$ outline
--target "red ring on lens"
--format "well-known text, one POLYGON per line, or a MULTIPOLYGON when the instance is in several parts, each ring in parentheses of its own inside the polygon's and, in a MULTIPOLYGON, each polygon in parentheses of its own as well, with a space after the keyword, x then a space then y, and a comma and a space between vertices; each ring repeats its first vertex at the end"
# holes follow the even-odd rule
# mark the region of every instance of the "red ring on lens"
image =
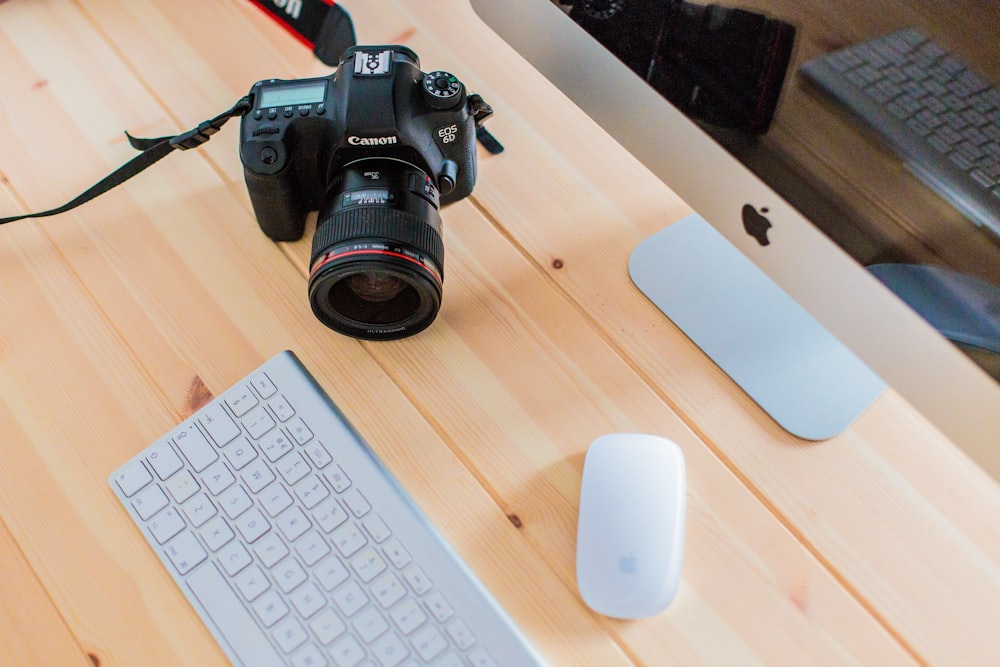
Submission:
POLYGON ((393 257, 410 262, 426 270, 435 280, 439 285, 443 283, 442 278, 433 266, 427 260, 419 259, 413 257, 402 253, 389 250, 377 249, 361 249, 357 250, 350 250, 339 252, 335 250, 328 253, 313 265, 310 272, 310 279, 318 273, 324 266, 333 261, 353 256, 362 255, 377 255, 393 257))

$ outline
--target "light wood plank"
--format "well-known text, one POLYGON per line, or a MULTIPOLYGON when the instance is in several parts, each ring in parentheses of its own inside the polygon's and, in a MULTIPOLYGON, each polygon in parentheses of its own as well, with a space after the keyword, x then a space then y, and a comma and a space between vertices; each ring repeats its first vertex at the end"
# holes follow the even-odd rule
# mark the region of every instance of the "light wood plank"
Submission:
MULTIPOLYGON (((611 170, 595 155, 607 148, 599 130, 581 132, 575 116, 560 105, 527 105, 498 114, 494 128, 523 158, 494 160, 485 166, 474 196, 593 319, 651 381, 664 398, 675 403, 700 433, 775 509, 870 607, 923 658, 943 664, 989 664, 998 647, 954 640, 976 624, 985 643, 991 619, 1000 617, 996 607, 1000 540, 992 519, 1000 509, 1000 488, 890 391, 846 435, 819 445, 805 445, 788 436, 768 420, 657 311, 632 289, 624 268, 633 245, 665 224, 659 210, 670 195, 650 188, 641 203, 623 195, 609 202, 597 200, 593 193, 618 193, 618 170, 611 170), (930 586, 936 599, 962 599, 982 612, 971 618, 958 618, 949 607, 920 604, 930 586), (528 196, 534 185, 545 213, 521 217, 513 201, 528 196), (510 124, 530 125, 539 133, 519 144, 510 124), (947 469, 949 482, 936 481, 927 471, 947 469), (562 269, 553 268, 554 257, 562 258, 562 269), (866 515, 864 526, 856 520, 859 511, 866 515), (568 172, 580 178, 557 177, 568 172)), ((423 19, 417 2, 402 0, 417 28, 413 44, 422 53, 433 53, 436 45, 447 44, 455 60, 475 62, 473 87, 499 99, 532 98, 532 74, 501 58, 475 57, 504 47, 489 33, 459 26, 472 24, 462 1, 433 22, 423 19), (430 34, 452 34, 450 41, 431 39, 430 34)))
MULTIPOLYGON (((623 261, 636 241, 689 209, 507 53, 462 4, 440 4, 442 15, 429 19, 424 2, 367 2, 349 6, 364 41, 410 41, 427 66, 452 68, 499 108, 491 126, 510 149, 503 157, 483 159, 475 196, 445 211, 448 259, 445 307, 433 328, 419 337, 377 346, 330 334, 308 312, 304 275, 309 238, 279 249, 259 233, 247 204, 231 127, 197 152, 172 156, 139 179, 70 216, 1 230, 3 305, 19 318, 0 320, 0 397, 16 416, 9 466, 0 472, 0 514, 75 635, 106 664, 212 664, 222 656, 106 489, 108 472, 205 400, 281 347, 293 347, 467 560, 554 664, 655 664, 667 655, 683 664, 909 664, 916 657, 940 664, 987 663, 997 611, 998 537, 989 519, 1000 509, 995 488, 894 396, 887 396, 849 435, 821 446, 804 446, 783 435, 628 284, 623 261), (572 568, 576 498, 584 448, 599 433, 622 428, 663 432, 682 443, 690 465, 689 543, 681 596, 666 615, 640 623, 612 623, 588 613, 575 593, 572 568), (33 489, 59 501, 37 507, 14 481, 36 472, 33 489), (925 596, 966 601, 977 614, 924 603, 925 596), (111 604, 101 614, 88 614, 98 593, 111 604)), ((0 161, 14 199, 40 209, 67 198, 130 155, 119 134, 124 127, 152 135, 178 131, 226 107, 259 77, 321 74, 303 49, 243 3, 122 3, 8 3, 0 7, 1 88, 18 91, 16 103, 0 98, 0 133, 0 161)))
POLYGON ((7 665, 60 665, 84 667, 93 667, 93 663, 66 626, 57 609, 51 604, 47 593, 6 527, 0 521, 0 569, 4 577, 3 593, 0 597, 0 624, 5 629, 0 635, 0 654, 7 665))
MULTIPOLYGON (((481 308, 470 307, 470 304, 464 303, 459 306, 457 311, 451 310, 451 306, 447 312, 442 313, 442 322, 447 321, 451 313, 456 312, 459 321, 463 322, 467 321, 480 323, 485 322, 495 322, 495 315, 490 313, 495 307, 492 303, 472 304, 481 308)), ((870 640, 873 645, 881 645, 888 655, 896 655, 895 659, 899 660, 898 648, 893 647, 891 642, 886 642, 886 638, 879 629, 874 626, 864 613, 858 614, 859 610, 855 607, 854 610, 855 618, 860 619, 858 622, 863 629, 867 623, 868 630, 861 630, 861 635, 870 632, 870 640)), ((404 34, 408 32, 404 25, 397 22, 391 22, 386 17, 392 14, 384 10, 377 12, 380 20, 388 27, 388 31, 404 34)), ((515 472, 522 476, 526 474, 525 470, 534 470, 529 466, 522 466, 520 470, 513 472, 506 468, 498 471, 503 474, 499 475, 490 470, 480 474, 486 479, 500 478, 504 475, 511 475, 515 472)), ((567 553, 564 548, 564 557, 560 562, 563 570, 562 575, 564 580, 570 585, 572 585, 572 575, 571 571, 567 570, 567 564, 572 564, 572 553, 571 548, 567 553)), ((490 342, 486 344, 480 344, 481 349, 477 352, 481 355, 485 354, 487 350, 493 350, 492 355, 494 355, 499 359, 506 359, 509 355, 502 353, 497 355, 497 349, 501 342, 490 339, 490 342)), ((309 250, 304 244, 300 243, 295 246, 294 250, 299 258, 299 265, 302 266, 306 262, 304 255, 309 250)), ((835 601, 831 603, 835 607, 839 605, 844 605, 843 609, 851 609, 854 603, 841 595, 838 597, 835 593, 834 597, 835 601)), ((427 357, 435 360, 430 366, 435 366, 442 362, 426 350, 422 350, 415 354, 407 354, 406 357, 415 357, 420 358, 427 357)), ((399 372, 395 370, 399 366, 399 359, 393 358, 383 361, 383 366, 388 369, 391 374, 395 375, 399 372)), ((572 535, 572 525, 567 526, 564 518, 562 527, 556 526, 552 526, 556 535, 572 535)), ((712 649, 710 645, 706 645, 684 650, 694 654, 702 653, 710 656, 712 649)), ((487 374, 481 371, 457 374, 461 375, 466 375, 474 381, 481 381, 487 374)), ((476 438, 472 438, 461 432, 458 432, 450 436, 456 442, 464 442, 470 440, 475 441, 476 438)), ((580 448, 584 446, 590 439, 581 437, 572 451, 578 456, 581 452, 580 448)), ((436 422, 440 423, 440 418, 434 416, 437 411, 432 405, 425 405, 425 410, 436 422)), ((787 605, 787 609, 792 610, 796 618, 799 614, 799 610, 793 609, 793 605, 788 604, 787 600, 782 594, 781 598, 783 605, 787 605)), ((562 494, 564 499, 561 502, 565 503, 565 497, 573 499, 569 502, 575 503, 575 490, 571 490, 562 494)), ((570 524, 572 524, 572 518, 575 514, 575 506, 568 506, 565 513, 570 519, 570 524)), ((442 347, 446 350, 450 350, 455 344, 442 345, 440 341, 431 343, 433 348, 442 347)), ((536 503, 548 507, 553 503, 553 499, 546 497, 536 503)), ((765 512, 760 515, 760 520, 764 521, 765 525, 773 523, 770 517, 765 512)), ((426 388, 415 383, 414 382, 411 391, 418 393, 424 392, 426 388)), ((491 419, 485 419, 482 423, 487 424, 492 428, 486 430, 491 430, 499 426, 491 419)), ((492 396, 496 392, 479 386, 478 389, 483 392, 484 396, 488 395, 492 396)), ((509 270, 494 269, 488 272, 491 274, 498 273, 502 275, 509 273, 509 270)), ((478 255, 474 255, 474 260, 468 270, 476 270, 474 265, 481 260, 478 255)), ((518 484, 514 483, 509 493, 501 493, 500 496, 515 494, 518 484)), ((647 656, 656 654, 649 651, 657 647, 654 641, 647 649, 647 656)), ((528 385, 535 384, 529 375, 521 381, 528 385)), ((807 655, 817 653, 815 647, 810 647, 809 650, 804 651, 803 655, 807 655)), ((674 652, 680 649, 676 646, 668 646, 667 650, 674 652)), ((417 371, 425 376, 430 375, 429 371, 421 369, 417 371)), ((826 576, 820 571, 816 571, 816 576, 822 579, 826 576)), ((442 383, 447 387, 453 387, 454 382, 442 383)), ((495 483, 491 485, 497 494, 499 491, 495 483)), ((739 614, 727 612, 727 616, 735 617, 739 614)), ((788 543, 793 551, 798 548, 792 543, 788 543)), ((570 480, 578 476, 578 472, 569 476, 570 480)), ((566 479, 567 473, 560 472, 560 476, 566 479)), ((466 361, 475 356, 470 353, 466 358, 466 361)), ((373 351, 382 347, 380 346, 373 346, 373 351)), ((830 617, 837 617, 841 614, 831 614, 830 617)), ((659 651, 664 650, 664 646, 658 646, 659 651)), ((757 646, 754 650, 761 650, 761 646, 757 646)), ((546 544, 546 549, 550 549, 551 545, 546 544)), ((377 39, 374 41, 386 41, 383 39, 377 39)), ((451 359, 451 352, 446 353, 451 359)), ((855 633, 844 633, 849 636, 855 633)), ((360 25, 370 25, 366 22, 360 25)), ((479 234, 480 236, 484 233, 480 230, 479 234)), ((740 640, 735 642, 737 644, 744 640, 740 640)), ((485 231, 489 234, 488 226, 485 231)), ((510 368, 517 368, 516 364, 510 368)), ((448 413, 452 412, 452 409, 445 412, 448 413)), ((680 426, 675 423, 674 428, 680 426)), ((497 372, 497 369, 493 369, 492 372, 497 372)), ((464 453, 465 456, 469 456, 469 453, 464 453)), ((735 480, 730 480, 731 485, 735 480)), ((544 530, 539 534, 545 534, 544 530)), ((449 229, 453 227, 450 223, 449 229)), ((754 643, 748 641, 747 644, 754 643)), ((501 242, 500 247, 504 246, 501 242)), ((399 345, 405 345, 404 342, 399 345)), ((496 399, 491 399, 495 402, 496 399)), ((512 318, 516 320, 519 318, 512 318)), ((515 422, 519 424, 522 422, 515 422)))
MULTIPOLYGON (((576 606, 570 593, 549 574, 546 566, 524 546, 513 526, 412 407, 385 378, 356 341, 337 337, 331 346, 330 332, 316 323, 303 298, 303 278, 275 247, 258 233, 247 210, 223 189, 200 200, 195 194, 188 224, 178 224, 180 211, 160 205, 163 193, 179 180, 192 187, 211 174, 202 160, 190 155, 187 166, 160 165, 162 182, 130 184, 146 211, 124 198, 104 209, 101 201, 47 229, 87 285, 94 284, 96 297, 129 293, 142 314, 155 314, 152 326, 123 322, 123 328, 153 334, 153 340, 142 341, 147 353, 190 358, 208 387, 226 386, 261 360, 261 354, 246 350, 228 353, 242 339, 227 307, 248 336, 269 354, 290 341, 311 367, 325 369, 324 383, 365 403, 374 431, 407 452, 417 442, 423 454, 407 474, 431 514, 449 515, 451 527, 472 538, 488 558, 475 563, 482 576, 516 616, 528 617, 539 645, 558 655, 598 655, 609 665, 622 660, 620 649, 594 629, 594 621, 581 611, 550 618, 534 603, 538 593, 570 609, 576 606), (128 221, 142 238, 105 233, 107 220, 128 221), (230 297, 242 287, 250 294, 269 295, 271 303, 230 297), (206 274, 193 278, 184 263, 196 261, 206 274), (205 254, 171 253, 171 243, 205 254), (150 273, 162 270, 173 278, 150 282, 150 273), (217 303, 201 282, 205 281, 224 297, 217 303), (385 405, 393 406, 394 421, 385 424, 385 405), (443 488, 433 480, 441 473, 452 482, 443 488), (204 229, 205 221, 232 221, 204 229), (515 572, 509 562, 521 563, 515 572)), ((91 473, 68 505, 83 508, 115 527, 106 544, 127 544, 121 560, 127 572, 105 572, 120 582, 121 595, 136 589, 143 593, 115 607, 135 620, 128 624, 117 617, 75 623, 74 631, 91 642, 100 638, 111 646, 101 658, 116 664, 177 664, 180 652, 169 647, 176 637, 186 638, 183 655, 194 664, 205 664, 220 657, 216 649, 190 613, 178 614, 179 594, 110 496, 105 479, 112 468, 165 429, 172 414, 184 413, 184 405, 173 404, 149 420, 149 437, 107 428, 105 434, 80 434, 88 442, 103 436, 101 450, 86 452, 91 473), (136 624, 149 632, 136 633, 136 624)), ((31 437, 39 442, 65 442, 92 410, 102 421, 125 418, 118 409, 99 409, 102 403, 129 405, 127 401, 95 390, 55 419, 45 417, 42 399, 28 391, 22 408, 31 425, 31 437)), ((80 610, 87 591, 71 576, 70 552, 46 553, 37 534, 31 558, 44 562, 47 582, 62 606, 80 610)), ((18 293, 26 302, 68 301, 92 319, 101 317, 64 267, 50 276, 35 275, 39 288, 18 293)), ((162 400, 158 391, 141 387, 148 374, 121 361, 133 361, 129 349, 116 349, 117 335, 104 331, 105 354, 118 364, 103 371, 139 402, 152 397, 151 411, 162 400)), ((8 379, 8 400, 13 401, 13 387, 23 385, 43 393, 57 374, 30 375, 44 366, 37 357, 53 343, 23 339, 14 347, 24 367, 8 379)), ((68 346, 54 363, 70 367, 64 378, 69 387, 86 386, 85 374, 94 370, 78 359, 80 350, 68 346)), ((149 374, 165 384, 168 397, 182 397, 192 382, 190 375, 179 384, 170 368, 165 378, 150 368, 149 374)), ((48 318, 69 326, 53 311, 28 309, 30 327, 40 327, 48 318)), ((15 227, 17 234, 38 234, 36 222, 15 227)), ((25 531, 29 512, 23 506, 13 513, 25 531)), ((11 277, 25 272, 28 260, 10 264, 11 277)), ((14 459, 9 474, 17 474, 29 460, 14 459)), ((73 335, 56 326, 51 335, 72 341, 73 335)), ((72 541, 80 548, 94 541, 77 533, 72 541)), ((123 317, 125 307, 109 302, 108 309, 123 317)), ((93 321, 80 324, 90 333, 101 329, 93 321)), ((119 83, 127 87, 136 85, 126 77, 119 83)), ((337 401, 351 412, 352 401, 337 401)))

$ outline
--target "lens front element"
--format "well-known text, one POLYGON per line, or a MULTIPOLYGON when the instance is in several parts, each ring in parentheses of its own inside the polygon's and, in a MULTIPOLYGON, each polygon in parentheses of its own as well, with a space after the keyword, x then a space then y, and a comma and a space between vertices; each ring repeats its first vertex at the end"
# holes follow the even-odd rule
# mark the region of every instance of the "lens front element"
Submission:
POLYGON ((443 246, 436 188, 430 178, 421 170, 407 163, 384 159, 372 159, 349 164, 331 188, 320 211, 313 246, 309 286, 309 298, 314 313, 327 326, 346 335, 371 340, 389 340, 413 335, 430 325, 439 310, 442 290, 443 246))

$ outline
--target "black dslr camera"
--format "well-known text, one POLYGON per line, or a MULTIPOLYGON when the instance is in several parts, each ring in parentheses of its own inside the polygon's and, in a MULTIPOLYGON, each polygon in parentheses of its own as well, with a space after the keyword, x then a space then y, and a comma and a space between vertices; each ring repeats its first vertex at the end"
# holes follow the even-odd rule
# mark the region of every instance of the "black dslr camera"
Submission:
POLYGON ((355 46, 344 52, 335 74, 315 79, 260 81, 251 88, 252 110, 242 119, 240 153, 248 190, 260 228, 274 241, 290 241, 302 237, 307 212, 319 211, 313 240, 308 291, 313 312, 326 326, 350 336, 375 340, 402 338, 423 330, 434 320, 441 303, 444 252, 438 208, 469 196, 476 180, 476 129, 493 112, 480 96, 468 94, 459 79, 446 71, 421 72, 418 56, 406 46, 355 46))
POLYGON ((795 28, 791 24, 750 11, 672 0, 578 0, 569 9, 570 17, 685 114, 715 126, 756 134, 766 133, 773 116, 794 44, 795 28))

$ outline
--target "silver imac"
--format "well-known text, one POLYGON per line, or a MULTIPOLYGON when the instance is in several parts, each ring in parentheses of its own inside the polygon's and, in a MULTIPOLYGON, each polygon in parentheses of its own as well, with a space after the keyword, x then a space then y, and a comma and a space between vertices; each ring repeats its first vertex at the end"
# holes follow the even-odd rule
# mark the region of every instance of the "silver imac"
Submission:
POLYGON ((807 218, 734 157, 697 124, 663 98, 549 0, 469 0, 484 22, 693 208, 745 256, 894 389, 995 478, 1000 479, 1000 384, 933 328, 807 218), (745 229, 742 212, 745 206, 767 210, 770 243, 761 246, 745 229))

